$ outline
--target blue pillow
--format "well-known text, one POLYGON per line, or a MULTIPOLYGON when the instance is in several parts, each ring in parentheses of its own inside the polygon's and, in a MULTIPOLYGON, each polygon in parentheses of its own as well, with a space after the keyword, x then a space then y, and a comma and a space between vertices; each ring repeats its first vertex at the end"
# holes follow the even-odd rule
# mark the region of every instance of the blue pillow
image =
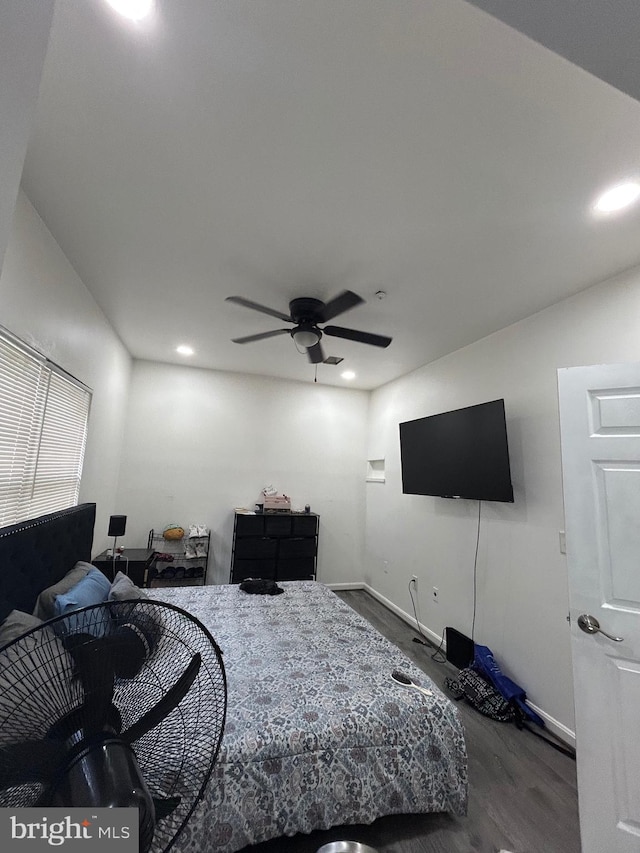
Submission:
MULTIPOLYGON (((109 579, 94 566, 84 577, 67 592, 56 596, 54 607, 54 616, 67 615, 80 608, 90 605, 102 603, 107 600, 111 585, 109 579)), ((91 612, 76 618, 67 618, 65 632, 87 632, 101 635, 104 631, 102 613, 99 624, 95 624, 98 612, 91 612)))

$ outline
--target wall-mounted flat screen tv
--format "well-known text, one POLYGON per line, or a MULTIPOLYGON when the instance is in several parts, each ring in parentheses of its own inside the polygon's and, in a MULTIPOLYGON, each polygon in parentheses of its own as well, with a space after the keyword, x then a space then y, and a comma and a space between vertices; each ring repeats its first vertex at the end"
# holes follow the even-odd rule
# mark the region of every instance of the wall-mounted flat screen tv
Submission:
POLYGON ((399 424, 403 493, 490 501, 513 502, 504 402, 500 399, 399 424))

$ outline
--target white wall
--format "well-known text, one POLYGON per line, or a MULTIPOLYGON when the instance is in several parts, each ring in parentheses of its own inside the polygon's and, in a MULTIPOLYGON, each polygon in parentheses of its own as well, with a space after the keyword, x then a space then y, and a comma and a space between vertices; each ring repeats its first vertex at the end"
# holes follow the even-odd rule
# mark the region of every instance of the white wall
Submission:
POLYGON ((35 2, 17 2, 13 0, 0 0, 0 110, 0 270, 11 228, 14 206, 18 192, 27 145, 29 129, 35 113, 39 86, 48 40, 55 0, 39 0, 35 2))
POLYGON ((94 541, 94 555, 110 544, 107 536, 108 516, 116 511, 115 502, 124 421, 132 359, 25 195, 22 191, 18 198, 0 281, 0 324, 93 389, 87 444, 79 501, 97 502, 97 516, 94 541))
POLYGON ((174 521, 186 527, 192 523, 206 524, 212 531, 212 557, 208 582, 227 582, 229 574, 234 506, 253 508, 261 489, 268 483, 291 497, 293 509, 309 504, 320 516, 318 579, 324 582, 362 582, 366 421, 368 393, 348 389, 140 361, 135 361, 123 452, 117 511, 129 516, 124 544, 133 547, 145 544, 148 531, 174 521))
POLYGON ((570 731, 574 727, 566 559, 559 549, 559 531, 564 528, 556 373, 558 367, 640 360, 640 268, 607 283, 601 284, 387 385, 372 394, 369 423, 368 458, 386 458, 386 483, 367 485, 366 554, 365 581, 404 612, 412 613, 407 584, 413 572, 418 575, 420 621, 439 636, 447 624, 471 635, 473 600, 473 569, 478 513, 478 503, 401 494, 398 423, 407 420, 502 397, 505 401, 515 504, 483 503, 477 577, 478 587, 475 640, 491 647, 503 669, 525 687, 532 702, 570 731), (439 588, 438 604, 430 596, 433 585, 439 588))

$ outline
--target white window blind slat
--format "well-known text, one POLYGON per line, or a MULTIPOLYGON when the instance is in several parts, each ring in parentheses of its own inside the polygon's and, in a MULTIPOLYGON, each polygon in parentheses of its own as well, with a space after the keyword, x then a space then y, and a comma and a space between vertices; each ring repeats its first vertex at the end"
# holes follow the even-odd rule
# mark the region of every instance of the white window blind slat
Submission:
POLYGON ((0 526, 68 507, 77 503, 86 441, 86 433, 91 394, 89 390, 61 372, 41 356, 0 332, 0 526))

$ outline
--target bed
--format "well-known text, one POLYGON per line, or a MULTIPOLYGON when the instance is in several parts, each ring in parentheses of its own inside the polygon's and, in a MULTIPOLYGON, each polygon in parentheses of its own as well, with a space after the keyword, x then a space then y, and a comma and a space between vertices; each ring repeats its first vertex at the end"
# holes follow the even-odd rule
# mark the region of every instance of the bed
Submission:
MULTIPOLYGON (((387 814, 442 812, 464 815, 467 805, 467 764, 463 729, 455 706, 410 660, 324 585, 314 581, 282 583, 283 595, 250 595, 235 585, 154 589, 145 591, 149 597, 185 608, 207 626, 222 649, 228 684, 227 720, 221 748, 206 795, 173 848, 179 853, 232 852, 272 838, 352 823, 368 823, 387 814), (401 670, 433 691, 430 697, 395 683, 390 677, 393 669, 401 670)), ((39 591, 59 578, 90 549, 96 506, 87 504, 0 531, 0 618, 16 607, 31 613, 39 591)))

